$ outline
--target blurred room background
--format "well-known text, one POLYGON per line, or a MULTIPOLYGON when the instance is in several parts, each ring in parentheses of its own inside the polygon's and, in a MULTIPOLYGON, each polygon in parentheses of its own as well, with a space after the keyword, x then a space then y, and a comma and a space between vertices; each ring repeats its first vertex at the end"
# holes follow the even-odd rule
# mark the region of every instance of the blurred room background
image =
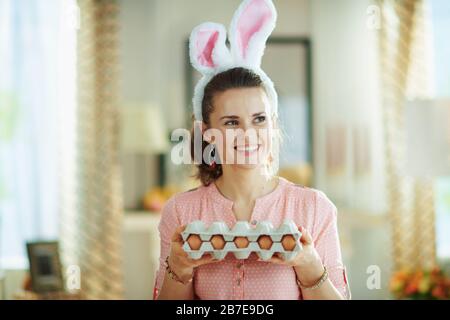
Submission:
MULTIPOLYGON (((94 299, 152 299, 154 279, 159 257, 158 223, 162 206, 171 195, 197 186, 199 182, 192 178, 192 166, 174 164, 171 160, 171 133, 178 128, 190 129, 192 91, 198 76, 189 65, 186 42, 193 27, 204 21, 214 21, 227 25, 240 0, 0 0, 0 299, 85 298, 94 299), (26 242, 56 241, 60 260, 61 295, 57 297, 34 292, 26 242)), ((324 191, 337 206, 341 245, 353 299, 450 298, 450 85, 450 1, 443 0, 274 0, 278 13, 277 27, 268 42, 262 66, 274 81, 280 96, 280 116, 286 138, 280 156, 280 175, 300 184, 324 191)))

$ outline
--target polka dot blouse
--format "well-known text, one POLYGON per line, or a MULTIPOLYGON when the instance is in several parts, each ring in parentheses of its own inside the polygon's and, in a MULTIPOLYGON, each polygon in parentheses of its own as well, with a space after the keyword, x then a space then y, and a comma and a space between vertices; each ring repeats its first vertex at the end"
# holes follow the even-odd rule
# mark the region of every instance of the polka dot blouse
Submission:
MULTIPOLYGON (((330 280, 346 299, 350 299, 350 292, 347 282, 346 273, 342 261, 337 226, 337 210, 334 204, 319 190, 299 186, 281 177, 278 186, 270 193, 257 199, 249 222, 254 225, 259 221, 270 221, 277 228, 285 219, 291 219, 299 226, 307 228, 313 237, 314 245, 329 273, 330 280)), ((291 300, 302 299, 301 289, 297 286, 295 270, 291 267, 257 260, 257 255, 253 252, 247 260, 236 259, 230 252, 223 261, 204 265, 195 268, 193 282, 196 299, 204 299, 249 300, 262 299, 273 300, 280 299, 291 300)), ((178 226, 187 224, 195 220, 202 220, 207 226, 215 221, 224 221, 231 229, 237 221, 232 209, 233 201, 222 195, 213 182, 208 186, 201 186, 196 189, 176 194, 167 201, 162 211, 162 216, 158 227, 161 241, 161 252, 154 290, 154 298, 156 299, 162 286, 165 273, 165 259, 169 254, 171 237, 178 226)))

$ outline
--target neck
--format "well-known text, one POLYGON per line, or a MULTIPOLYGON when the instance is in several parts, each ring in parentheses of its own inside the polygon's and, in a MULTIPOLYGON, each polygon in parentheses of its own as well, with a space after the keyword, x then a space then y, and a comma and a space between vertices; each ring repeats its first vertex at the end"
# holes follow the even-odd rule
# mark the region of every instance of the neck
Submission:
POLYGON ((251 169, 233 168, 233 166, 222 166, 223 172, 222 176, 214 182, 224 196, 235 202, 246 201, 252 201, 273 191, 277 186, 279 182, 277 176, 267 176, 262 174, 260 168, 251 169))

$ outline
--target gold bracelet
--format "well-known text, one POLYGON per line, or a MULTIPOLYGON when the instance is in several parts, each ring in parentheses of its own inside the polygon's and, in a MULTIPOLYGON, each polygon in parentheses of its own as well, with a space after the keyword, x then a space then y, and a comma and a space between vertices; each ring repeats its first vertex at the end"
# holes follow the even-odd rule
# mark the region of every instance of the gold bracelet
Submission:
POLYGON ((307 286, 302 285, 299 279, 297 277, 297 283, 300 288, 306 290, 312 290, 318 288, 327 280, 328 276, 328 272, 325 266, 322 267, 324 267, 324 271, 322 275, 318 281, 314 284, 311 286, 305 287, 307 286))
POLYGON ((193 281, 193 277, 193 273, 191 277, 188 281, 186 281, 181 280, 181 278, 170 268, 168 260, 170 258, 167 256, 165 260, 166 267, 166 271, 167 271, 170 278, 184 285, 186 285, 193 281))

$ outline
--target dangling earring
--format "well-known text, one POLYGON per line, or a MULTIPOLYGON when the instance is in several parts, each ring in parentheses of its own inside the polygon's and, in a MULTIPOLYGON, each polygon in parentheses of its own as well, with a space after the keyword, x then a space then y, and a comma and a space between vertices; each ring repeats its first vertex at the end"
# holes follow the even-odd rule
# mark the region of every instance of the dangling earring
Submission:
POLYGON ((272 163, 273 161, 272 151, 270 151, 267 159, 268 164, 272 163))
POLYGON ((266 161, 264 168, 265 166, 266 174, 269 174, 271 172, 271 168, 273 161, 274 160, 272 155, 272 151, 270 151, 268 156, 267 159, 267 163, 266 161))
POLYGON ((209 162, 211 163, 209 165, 211 169, 215 169, 216 165, 215 157, 215 153, 216 149, 214 145, 213 144, 212 149, 210 155, 210 159, 213 158, 213 160, 209 162))

